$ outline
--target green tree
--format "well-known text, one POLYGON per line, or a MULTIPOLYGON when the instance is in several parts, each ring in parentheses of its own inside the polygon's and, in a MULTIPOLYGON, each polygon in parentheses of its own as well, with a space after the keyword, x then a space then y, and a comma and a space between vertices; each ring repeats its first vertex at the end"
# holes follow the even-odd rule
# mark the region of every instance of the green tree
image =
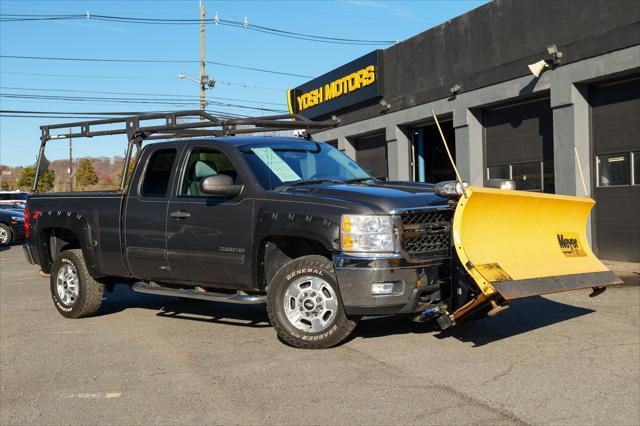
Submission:
POLYGON ((90 186, 98 183, 98 177, 93 166, 93 165, 89 159, 82 159, 76 171, 76 183, 80 188, 85 189, 90 186))
MULTIPOLYGON (((32 189, 35 176, 35 167, 25 167, 22 172, 16 183, 19 188, 23 190, 29 191, 32 189)), ((55 172, 52 170, 46 170, 40 177, 38 183, 38 191, 45 192, 52 190, 54 186, 55 176, 55 172)))

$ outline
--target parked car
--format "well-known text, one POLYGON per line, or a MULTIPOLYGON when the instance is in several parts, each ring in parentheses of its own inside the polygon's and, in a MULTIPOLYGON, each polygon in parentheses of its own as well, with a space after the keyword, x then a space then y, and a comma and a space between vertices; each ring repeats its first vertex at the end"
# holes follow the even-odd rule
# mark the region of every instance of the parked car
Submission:
POLYGON ((17 205, 22 204, 22 209, 29 197, 29 193, 22 191, 16 190, 14 191, 0 191, 0 208, 7 205, 17 205))
POLYGON ((0 208, 0 245, 8 245, 15 241, 23 240, 25 238, 24 221, 24 214, 22 210, 16 209, 10 209, 0 208))
MULTIPOLYGON (((470 187, 460 181, 431 184, 377 180, 346 155, 326 143, 303 139, 238 135, 189 139, 178 138, 143 146, 129 182, 121 191, 76 193, 34 194, 28 199, 26 212, 28 244, 24 246, 26 258, 50 275, 50 291, 59 314, 72 319, 94 315, 102 304, 104 291, 113 290, 115 283, 128 283, 138 292, 237 303, 266 303, 269 318, 282 341, 299 348, 327 348, 346 340, 362 316, 404 314, 418 321, 435 320, 444 329, 473 316, 495 315, 505 310, 511 299, 593 286, 595 296, 607 286, 621 281, 590 252, 586 232, 587 219, 594 202, 590 199, 510 190, 513 181, 494 181, 496 188, 470 187)), ((145 116, 126 119, 131 145, 157 132, 192 135, 211 122, 226 129, 234 124, 268 126, 268 118, 217 121, 204 113, 202 122, 176 124, 177 112, 165 117, 166 125, 134 129, 145 116)), ((91 130, 93 123, 82 122, 82 136, 105 135, 91 130)), ((65 126, 42 127, 43 141, 54 130, 65 126)), ((308 125, 301 116, 295 116, 295 125, 308 125)), ((116 118, 94 124, 116 123, 116 118)), ((282 120, 272 124, 281 130, 282 120)))

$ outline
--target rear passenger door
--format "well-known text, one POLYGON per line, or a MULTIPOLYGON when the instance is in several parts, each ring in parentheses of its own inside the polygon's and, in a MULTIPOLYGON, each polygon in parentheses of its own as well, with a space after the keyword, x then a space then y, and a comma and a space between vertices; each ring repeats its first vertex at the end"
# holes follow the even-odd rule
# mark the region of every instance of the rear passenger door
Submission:
POLYGON ((226 174, 232 177, 236 184, 243 184, 242 176, 238 176, 236 169, 226 154, 209 146, 195 146, 186 152, 174 193, 170 201, 167 213, 167 254, 174 281, 181 282, 198 283, 204 285, 235 288, 249 288, 251 284, 251 251, 253 228, 253 200, 245 198, 242 193, 235 197, 214 197, 200 192, 199 184, 204 178, 216 174, 226 174))
POLYGON ((130 271, 136 278, 150 280, 167 281, 171 279, 171 272, 168 264, 166 252, 166 216, 170 190, 174 177, 179 150, 173 147, 154 147, 150 146, 141 158, 140 165, 136 170, 128 196, 124 213, 124 238, 126 258, 130 271))

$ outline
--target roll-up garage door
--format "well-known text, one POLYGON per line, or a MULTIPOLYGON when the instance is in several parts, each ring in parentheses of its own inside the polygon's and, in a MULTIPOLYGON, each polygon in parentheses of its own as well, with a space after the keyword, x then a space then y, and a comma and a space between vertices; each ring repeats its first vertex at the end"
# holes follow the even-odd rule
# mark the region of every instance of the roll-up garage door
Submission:
POLYGON ((508 105, 484 111, 483 118, 485 129, 486 178, 497 179, 511 179, 516 180, 516 189, 554 193, 553 150, 553 123, 552 112, 548 98, 544 98, 516 104, 508 105))
POLYGON ((589 90, 593 152, 594 194, 596 201, 594 234, 597 253, 600 258, 612 260, 640 262, 640 78, 636 77, 632 79, 591 86, 589 90))
POLYGON ((356 151, 356 162, 364 169, 377 178, 388 178, 387 144, 385 133, 380 133, 374 135, 358 138, 354 140, 354 147, 356 151))

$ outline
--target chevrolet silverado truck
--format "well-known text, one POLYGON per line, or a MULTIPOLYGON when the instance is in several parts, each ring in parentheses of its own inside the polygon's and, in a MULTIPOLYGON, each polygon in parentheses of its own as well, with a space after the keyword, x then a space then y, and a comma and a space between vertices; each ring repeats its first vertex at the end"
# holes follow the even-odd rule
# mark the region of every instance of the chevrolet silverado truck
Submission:
MULTIPOLYGON (((515 298, 580 288, 594 288, 593 294, 599 294, 604 286, 619 283, 619 279, 598 261, 587 244, 586 220, 593 203, 591 199, 499 189, 510 184, 500 181, 491 188, 470 187, 459 181, 428 184, 377 180, 332 145, 308 139, 242 135, 248 131, 294 127, 319 128, 302 117, 284 122, 281 116, 251 120, 221 120, 203 113, 201 122, 179 124, 176 113, 164 117, 164 124, 142 127, 142 120, 159 116, 139 116, 123 119, 129 141, 127 161, 136 146, 140 150, 131 171, 126 163, 120 190, 77 193, 38 193, 39 159, 33 193, 27 202, 25 226, 29 242, 23 247, 28 261, 39 265, 43 273, 50 274, 50 292, 56 308, 66 318, 80 318, 98 314, 105 293, 119 283, 130 284, 135 292, 247 304, 266 303, 269 320, 282 341, 297 348, 329 348, 347 339, 362 316, 405 315, 419 321, 434 319, 443 329, 467 318, 498 314, 515 298), (156 137, 166 141, 145 144, 141 142, 156 137), (207 126, 220 126, 222 130, 207 130, 207 126)), ((93 130, 96 125, 118 123, 117 119, 42 127, 41 159, 47 141, 58 138, 51 132, 67 127, 59 138, 97 136, 114 132, 93 130)))

